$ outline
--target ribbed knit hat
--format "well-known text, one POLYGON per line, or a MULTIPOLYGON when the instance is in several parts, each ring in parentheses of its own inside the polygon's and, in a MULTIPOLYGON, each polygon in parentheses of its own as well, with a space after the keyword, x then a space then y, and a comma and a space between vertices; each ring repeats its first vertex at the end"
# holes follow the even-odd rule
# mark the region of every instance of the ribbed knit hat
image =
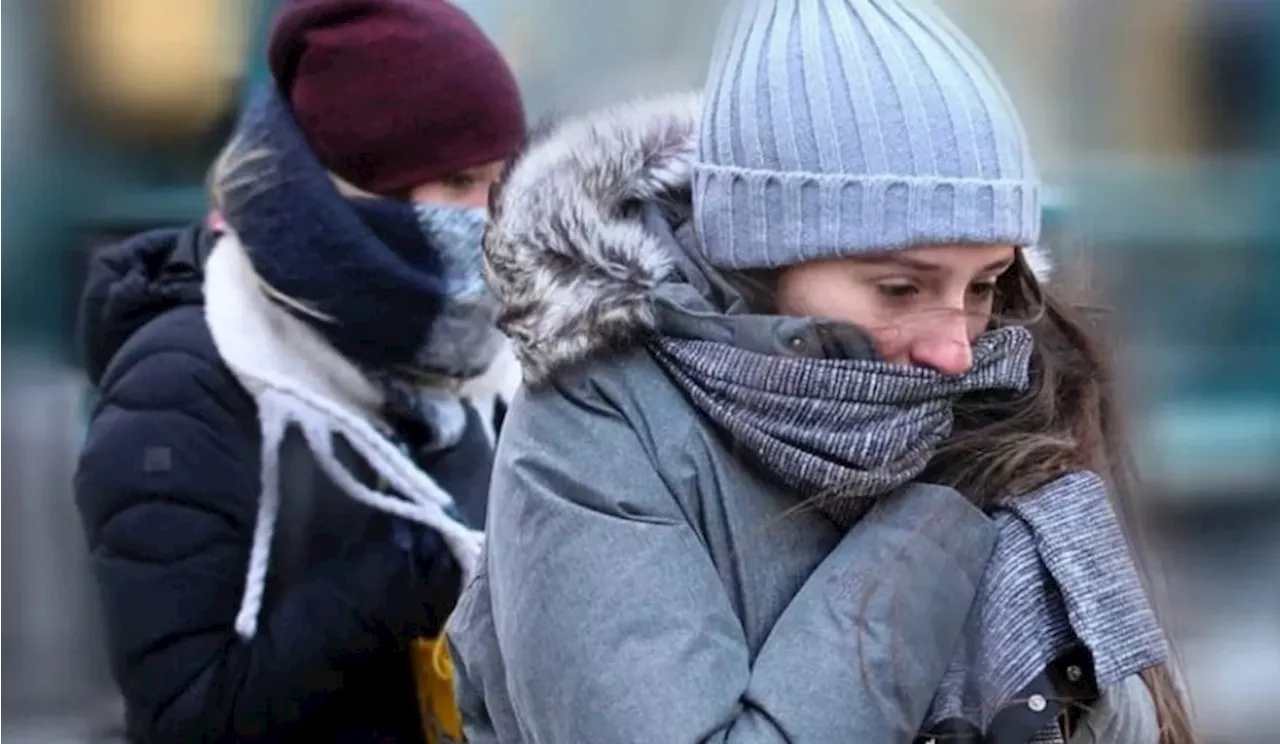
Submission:
POLYGON ((525 122, 517 84, 503 57, 466 13, 446 0, 288 0, 278 17, 268 47, 268 61, 277 84, 313 150, 328 169, 357 187, 382 195, 395 195, 447 175, 513 155, 524 142, 525 122))
POLYGON ((908 0, 739 0, 725 18, 717 41, 706 91, 694 177, 694 217, 708 258, 721 268, 774 268, 811 260, 889 251, 927 244, 969 243, 1035 245, 1040 233, 1040 189, 1024 129, 1006 91, 982 55, 964 35, 933 8, 924 9, 908 0))

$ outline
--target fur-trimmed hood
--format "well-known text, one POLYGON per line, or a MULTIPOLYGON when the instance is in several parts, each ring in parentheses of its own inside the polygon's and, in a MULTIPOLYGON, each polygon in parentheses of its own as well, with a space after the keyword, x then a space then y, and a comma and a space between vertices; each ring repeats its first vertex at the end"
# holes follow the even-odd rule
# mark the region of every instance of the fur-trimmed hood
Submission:
MULTIPOLYGON (((534 133, 528 148, 513 161, 490 200, 490 218, 483 242, 488 282, 500 305, 499 325, 513 343, 527 382, 535 384, 606 351, 624 349, 641 341, 659 326, 663 303, 657 302, 659 290, 676 273, 690 274, 690 263, 705 271, 704 262, 685 248, 695 242, 690 228, 678 234, 654 218, 656 204, 687 214, 701 103, 700 94, 685 93, 631 102, 563 120, 534 133)), ((1032 248, 1027 259, 1042 279, 1049 269, 1042 253, 1032 248)), ((722 285, 711 275, 709 284, 722 285)))
POLYGON ((513 162, 490 201, 490 219, 483 243, 488 281, 500 305, 499 326, 512 340, 528 381, 538 383, 560 368, 583 361, 601 349, 626 346, 656 325, 651 292, 672 270, 670 251, 643 226, 639 206, 645 202, 674 197, 689 188, 700 101, 697 95, 687 93, 627 104, 562 122, 535 134, 528 148, 513 162))

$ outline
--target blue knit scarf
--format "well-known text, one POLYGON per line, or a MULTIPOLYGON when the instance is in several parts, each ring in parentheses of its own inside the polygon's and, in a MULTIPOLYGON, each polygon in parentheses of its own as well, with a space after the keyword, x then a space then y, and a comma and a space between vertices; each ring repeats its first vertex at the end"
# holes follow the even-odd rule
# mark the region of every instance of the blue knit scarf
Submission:
POLYGON ((217 183, 223 217, 245 246, 253 266, 278 304, 319 331, 338 352, 365 370, 382 389, 393 417, 430 424, 435 445, 446 445, 457 436, 452 407, 441 416, 439 396, 425 400, 419 392, 442 380, 464 380, 481 374, 493 360, 501 340, 493 326, 497 310, 484 283, 479 245, 484 225, 484 211, 379 199, 344 197, 306 142, 288 107, 273 87, 260 92, 245 112, 217 183))

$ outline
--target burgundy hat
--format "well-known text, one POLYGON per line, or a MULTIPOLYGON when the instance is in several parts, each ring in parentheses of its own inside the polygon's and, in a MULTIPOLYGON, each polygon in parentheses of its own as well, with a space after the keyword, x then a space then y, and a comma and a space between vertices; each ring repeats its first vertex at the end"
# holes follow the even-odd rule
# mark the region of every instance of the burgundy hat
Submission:
POLYGON ((419 185, 474 166, 512 156, 526 136, 523 108, 514 76, 497 49, 462 10, 443 0, 290 0, 277 18, 269 44, 268 59, 275 81, 317 156, 329 170, 355 186, 379 195, 399 195, 419 185))

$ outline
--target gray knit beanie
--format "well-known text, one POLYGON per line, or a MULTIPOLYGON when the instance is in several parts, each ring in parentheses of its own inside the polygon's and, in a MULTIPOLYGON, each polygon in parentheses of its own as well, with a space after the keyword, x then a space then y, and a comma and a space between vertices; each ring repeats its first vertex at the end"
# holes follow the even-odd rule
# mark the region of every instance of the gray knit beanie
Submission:
POLYGON ((735 0, 719 32, 706 91, 694 175, 694 216, 708 259, 720 268, 762 268, 933 244, 969 243, 1035 245, 1040 231, 1040 188, 1023 127, 1005 89, 975 46, 934 8, 920 8, 909 0, 735 0))

